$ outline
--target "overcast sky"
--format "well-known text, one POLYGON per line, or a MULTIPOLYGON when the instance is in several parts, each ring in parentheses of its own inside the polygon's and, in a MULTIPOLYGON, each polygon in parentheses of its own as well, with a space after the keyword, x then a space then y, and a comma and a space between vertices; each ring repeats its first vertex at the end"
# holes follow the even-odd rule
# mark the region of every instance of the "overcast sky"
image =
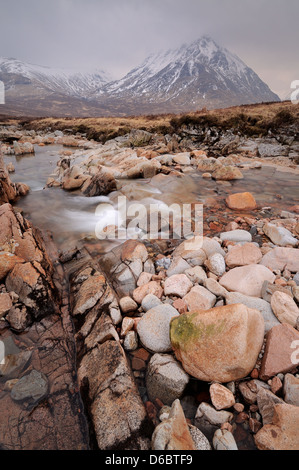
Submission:
POLYGON ((57 67, 100 68, 112 73, 115 78, 119 78, 145 59, 148 54, 161 50, 179 46, 192 41, 204 34, 210 35, 216 42, 234 52, 266 82, 272 90, 284 98, 290 90, 290 85, 293 80, 299 80, 299 0, 48 0, 0 0, 0 56, 17 58, 28 62, 57 67))

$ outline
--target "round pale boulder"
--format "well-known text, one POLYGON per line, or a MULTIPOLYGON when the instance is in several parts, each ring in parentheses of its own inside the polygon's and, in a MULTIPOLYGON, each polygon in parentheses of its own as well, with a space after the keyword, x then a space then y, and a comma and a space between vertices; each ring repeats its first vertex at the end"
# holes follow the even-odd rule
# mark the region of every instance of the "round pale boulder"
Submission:
POLYGON ((296 326, 297 320, 299 316, 299 309, 296 304, 294 300, 288 295, 283 292, 275 291, 271 298, 271 306, 273 311, 275 315, 281 323, 286 323, 290 325, 295 328, 296 326))
POLYGON ((255 297, 262 297, 262 288, 265 281, 272 283, 275 281, 275 276, 269 269, 262 265, 257 265, 253 264, 247 266, 239 267, 232 269, 223 276, 220 280, 220 285, 224 287, 229 291, 242 293, 242 294, 255 297))
POLYGON ((172 320, 170 327, 170 336, 173 349, 177 358, 182 364, 186 372, 202 381, 225 383, 246 377, 254 368, 264 340, 264 321, 261 313, 257 310, 250 309, 241 304, 213 308, 208 311, 202 311, 186 314, 172 320))
POLYGON ((138 323, 137 328, 137 332, 141 342, 146 349, 153 352, 162 353, 171 351, 171 346, 169 333, 170 323, 173 317, 179 316, 179 312, 169 304, 162 304, 153 308, 146 313, 145 314, 138 323))
POLYGON ((249 210, 253 210, 257 208, 257 205, 255 199, 251 193, 247 192, 243 193, 238 193, 227 196, 226 203, 229 208, 233 210, 242 210, 244 211, 249 210))
POLYGON ((297 273, 299 270, 299 249, 294 248, 282 247, 276 247, 265 254, 261 260, 261 264, 273 270, 279 270, 283 271, 285 269, 289 270, 289 271, 297 273))

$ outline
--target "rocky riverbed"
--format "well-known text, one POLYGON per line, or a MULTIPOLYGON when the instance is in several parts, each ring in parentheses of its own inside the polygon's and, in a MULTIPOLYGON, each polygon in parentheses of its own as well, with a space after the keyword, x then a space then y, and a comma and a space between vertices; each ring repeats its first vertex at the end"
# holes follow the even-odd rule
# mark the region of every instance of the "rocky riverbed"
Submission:
MULTIPOLYGON (((1 449, 200 450, 299 450, 299 398, 299 202, 296 139, 276 144, 290 149, 288 154, 256 151, 259 146, 275 143, 224 136, 215 143, 208 139, 200 144, 184 137, 155 135, 139 130, 101 145, 80 135, 66 135, 61 132, 35 132, 7 126, 1 130, 0 186, 0 338, 5 348, 5 361, 0 366, 0 445, 1 449), (203 203, 203 237, 189 240, 163 238, 163 223, 159 224, 157 236, 149 239, 133 239, 133 230, 127 230, 124 239, 114 240, 113 233, 121 234, 124 226, 116 226, 117 201, 120 196, 127 198, 129 209, 137 202, 149 210, 152 203, 162 206, 203 203), (68 218, 64 237, 59 236, 51 210, 54 199, 59 211, 67 199, 90 202, 82 228, 74 229, 68 218), (42 186, 34 197, 34 168, 28 177, 26 159, 35 158, 38 169, 40 151, 51 148, 56 150, 55 164, 43 167, 42 186), (99 222, 105 241, 95 235, 95 227, 99 222)), ((80 218, 80 205, 75 216, 80 218)))

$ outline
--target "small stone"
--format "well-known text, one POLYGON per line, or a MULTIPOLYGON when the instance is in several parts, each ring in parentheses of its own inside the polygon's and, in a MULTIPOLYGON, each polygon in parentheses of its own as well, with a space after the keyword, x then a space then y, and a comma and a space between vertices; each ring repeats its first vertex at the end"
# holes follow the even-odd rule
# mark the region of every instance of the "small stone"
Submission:
POLYGON ((191 436, 195 446, 196 450, 210 451, 211 449, 212 451, 211 446, 208 440, 204 435, 198 428, 190 424, 188 425, 191 436))
POLYGON ((171 407, 166 405, 162 407, 159 414, 159 418, 161 422, 164 421, 164 420, 169 418, 170 410, 171 412, 171 407))
POLYGON ((133 319, 130 317, 125 317, 122 322, 122 326, 120 336, 121 334, 121 338, 122 337, 126 336, 128 332, 134 328, 134 323, 135 325, 134 319, 133 319))
POLYGON ((138 305, 137 304, 131 297, 127 296, 122 298, 121 297, 119 304, 122 311, 125 314, 136 311, 138 309, 138 305))
POLYGON ((249 420, 249 426, 252 433, 255 434, 262 428, 262 425, 258 420, 251 418, 249 420))
POLYGON ((173 404, 168 418, 156 427, 152 437, 152 450, 195 450, 196 448, 191 436, 182 408, 180 404, 179 400, 175 400, 173 404))
POLYGON ((198 310, 209 310, 215 305, 216 301, 216 296, 214 295, 208 290, 201 286, 196 286, 191 289, 189 293, 183 297, 183 300, 187 305, 190 312, 198 310))
POLYGON ((186 270, 190 268, 190 265, 184 259, 180 257, 175 257, 177 258, 174 258, 170 266, 167 271, 167 276, 170 277, 177 274, 181 274, 185 272, 186 270))
POLYGON ((277 404, 282 404, 284 403, 282 399, 281 399, 275 395, 269 390, 262 388, 259 389, 257 396, 257 404, 259 409, 259 413, 261 414, 263 422, 264 425, 272 423, 273 419, 274 411, 274 406, 277 404))
POLYGON ((25 330, 32 322, 31 317, 27 310, 27 309, 24 305, 20 306, 13 306, 6 317, 6 319, 9 323, 12 329, 17 331, 20 332, 25 331, 25 330))
POLYGON ((209 441, 212 441, 215 432, 222 424, 233 421, 233 414, 227 411, 219 411, 215 410, 212 406, 204 402, 200 404, 195 417, 195 424, 198 429, 206 436, 209 441))
POLYGON ((227 205, 230 209, 235 210, 242 210, 246 211, 249 210, 249 211, 257 209, 257 205, 255 200, 251 193, 247 192, 243 193, 239 193, 233 194, 227 197, 226 202, 227 205))
POLYGON ((260 389, 265 388, 265 389, 269 389, 270 388, 268 385, 261 381, 257 380, 253 380, 248 382, 241 382, 239 385, 239 390, 243 397, 246 403, 251 404, 255 404, 257 401, 257 395, 260 389))
POLYGON ((195 267, 187 269, 185 272, 186 276, 189 278, 192 283, 197 284, 204 284, 207 278, 207 276, 204 270, 201 266, 195 266, 195 267))
POLYGON ((283 227, 279 227, 275 225, 268 223, 269 224, 265 224, 264 229, 263 227, 264 232, 270 239, 276 245, 284 247, 289 245, 293 246, 297 246, 299 242, 299 240, 298 239, 293 237, 290 231, 286 229, 283 227))
POLYGON ((206 264, 207 269, 217 276, 219 277, 223 275, 225 273, 226 269, 225 261, 222 255, 218 253, 215 253, 209 257, 205 264, 206 264))
POLYGON ((241 246, 235 246, 230 249, 226 257, 225 256, 225 261, 228 267, 232 268, 254 264, 259 264, 262 258, 262 254, 260 249, 256 245, 252 243, 246 243, 241 246))
POLYGON ((165 280, 164 287, 164 292, 166 296, 170 295, 174 295, 183 298, 190 290, 193 286, 192 282, 191 282, 185 274, 177 274, 179 275, 174 275, 165 280))
POLYGON ((18 401, 29 400, 35 403, 43 399, 47 395, 48 391, 48 380, 46 376, 42 373, 33 369, 30 373, 22 377, 13 387, 11 392, 11 396, 14 401, 18 401))
POLYGON ((239 180, 244 178, 244 177, 242 173, 238 168, 231 166, 220 166, 212 175, 213 179, 223 181, 239 180))
POLYGON ((281 271, 287 269, 292 272, 296 272, 299 271, 299 249, 294 248, 277 247, 273 249, 268 251, 263 257, 260 263, 273 270, 278 269, 281 271))
POLYGON ((236 412, 238 413, 242 413, 244 410, 244 405, 240 403, 235 403, 233 407, 236 412))
POLYGON ((125 351, 129 351, 128 352, 136 350, 138 347, 138 340, 137 333, 134 331, 129 331, 125 337, 124 342, 124 347, 125 351))
POLYGON ((229 232, 224 232, 220 234, 220 239, 223 241, 242 242, 252 242, 252 235, 248 232, 244 230, 238 230, 240 229, 229 232))
POLYGON ((161 304, 145 313, 137 325, 137 331, 141 341, 145 348, 153 352, 162 353, 171 351, 170 334, 169 336, 170 323, 173 318, 179 315, 178 311, 168 304, 161 304))
POLYGON ((159 282, 155 281, 154 281, 149 282, 149 283, 134 290, 133 295, 133 299, 139 304, 141 304, 144 297, 148 295, 148 294, 152 294, 159 298, 159 299, 162 297, 163 291, 159 282))
POLYGON ((172 306, 181 314, 187 313, 188 309, 188 306, 185 301, 181 299, 177 299, 173 304, 172 306))
POLYGON ((220 384, 216 383, 215 383, 210 386, 210 394, 212 403, 217 410, 229 409, 230 408, 235 404, 235 400, 234 396, 227 388, 220 384))
POLYGON ((146 383, 149 399, 154 402, 157 397, 166 405, 172 405, 173 401, 181 397, 189 381, 189 377, 178 362, 172 356, 168 355, 155 354, 151 359, 147 368, 146 383))
POLYGON ((139 277, 138 279, 137 286, 140 287, 144 285, 149 283, 152 279, 152 273, 142 272, 139 277))
POLYGON ((7 293, 0 293, 0 318, 1 318, 7 314, 11 308, 12 306, 12 301, 10 295, 7 293))
POLYGON ((144 311, 146 312, 159 305, 161 305, 161 300, 156 296, 152 294, 147 294, 143 299, 141 305, 144 311))
POLYGON ((238 450, 238 448, 236 442, 232 433, 226 430, 220 429, 218 429, 215 433, 213 439, 213 446, 215 450, 222 451, 224 450, 229 451, 233 451, 238 450))
POLYGON ((274 282, 275 276, 269 269, 264 266, 260 265, 250 265, 247 266, 235 268, 226 273, 219 281, 221 286, 225 287, 228 291, 239 292, 245 295, 256 297, 261 297, 262 293, 262 288, 264 281, 274 282))
POLYGON ((288 295, 284 293, 279 291, 275 291, 271 298, 271 306, 274 313, 278 319, 282 323, 286 323, 292 326, 292 327, 296 327, 297 318, 299 317, 299 309, 293 299, 288 295))
POLYGON ((211 278, 208 278, 204 283, 204 285, 206 288, 207 289, 216 296, 225 298, 228 293, 228 291, 223 287, 215 280, 211 278))
POLYGON ((270 385, 272 393, 276 395, 282 390, 283 385, 279 377, 275 376, 272 380, 270 385))

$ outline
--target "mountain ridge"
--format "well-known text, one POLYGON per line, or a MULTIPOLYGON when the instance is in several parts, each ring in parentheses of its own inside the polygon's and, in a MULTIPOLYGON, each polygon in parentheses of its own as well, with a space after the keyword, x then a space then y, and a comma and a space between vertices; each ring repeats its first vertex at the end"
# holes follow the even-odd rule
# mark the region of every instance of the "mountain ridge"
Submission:
POLYGON ((219 45, 207 35, 189 44, 185 44, 177 48, 150 55, 139 65, 134 68, 121 79, 112 81, 110 75, 102 70, 90 71, 86 73, 82 71, 57 69, 25 63, 16 59, 0 58, 0 80, 5 83, 7 101, 5 106, 1 105, 1 112, 9 111, 23 114, 44 115, 71 116, 72 114, 80 116, 145 114, 169 112, 173 113, 189 111, 205 108, 209 109, 262 102, 280 101, 279 97, 260 79, 258 75, 237 56, 219 45))

